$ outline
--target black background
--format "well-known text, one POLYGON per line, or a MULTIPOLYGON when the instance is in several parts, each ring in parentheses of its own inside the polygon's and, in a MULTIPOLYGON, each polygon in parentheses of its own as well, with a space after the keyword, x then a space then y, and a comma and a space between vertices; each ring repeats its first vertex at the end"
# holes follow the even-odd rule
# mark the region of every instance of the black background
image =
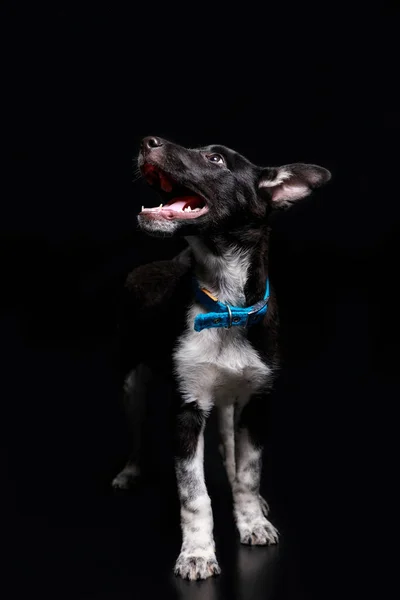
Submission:
MULTIPOLYGON (((9 598, 22 586, 55 597, 129 597, 267 598, 319 598, 366 589, 385 598, 395 576, 397 452, 399 297, 397 280, 400 213, 398 193, 398 142, 400 114, 396 109, 393 63, 396 21, 394 12, 379 30, 376 20, 354 24, 328 11, 317 25, 306 17, 306 27, 282 14, 239 13, 232 7, 217 15, 212 6, 185 7, 174 17, 152 5, 125 12, 111 9, 89 13, 61 4, 52 10, 9 8, 4 22, 4 86, 5 92, 1 226, 2 317, 2 438, 4 522, 9 598), (148 429, 149 480, 135 494, 113 495, 109 483, 127 456, 128 435, 118 397, 118 384, 113 358, 116 304, 127 272, 138 264, 175 255, 183 242, 149 239, 136 231, 135 216, 142 204, 152 205, 153 196, 135 176, 133 162, 142 136, 155 134, 188 146, 221 143, 240 151, 257 164, 274 165, 298 161, 318 163, 332 170, 332 184, 273 221, 272 274, 281 306, 286 361, 272 404, 264 482, 275 522, 283 533, 280 549, 239 549, 231 521, 227 482, 212 453, 206 466, 215 515, 217 548, 224 573, 218 580, 190 586, 174 580, 170 573, 179 548, 179 518, 168 446, 162 388, 153 390, 148 429)), ((216 446, 211 424, 210 447, 216 446)), ((139 346, 158 341, 139 339, 139 346)))

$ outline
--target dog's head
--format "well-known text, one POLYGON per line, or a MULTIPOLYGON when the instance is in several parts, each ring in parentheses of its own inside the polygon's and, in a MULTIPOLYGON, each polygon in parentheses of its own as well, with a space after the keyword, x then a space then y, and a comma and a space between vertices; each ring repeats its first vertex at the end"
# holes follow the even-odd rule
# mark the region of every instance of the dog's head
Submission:
POLYGON ((206 235, 221 232, 231 232, 261 228, 272 209, 290 206, 293 202, 310 194, 312 190, 326 183, 330 178, 330 172, 319 166, 300 163, 291 164, 280 167, 258 167, 236 152, 225 147, 216 145, 195 149, 188 149, 155 137, 147 137, 142 142, 138 163, 141 171, 149 184, 157 189, 161 197, 159 205, 153 208, 143 208, 138 217, 140 228, 153 235, 206 235))

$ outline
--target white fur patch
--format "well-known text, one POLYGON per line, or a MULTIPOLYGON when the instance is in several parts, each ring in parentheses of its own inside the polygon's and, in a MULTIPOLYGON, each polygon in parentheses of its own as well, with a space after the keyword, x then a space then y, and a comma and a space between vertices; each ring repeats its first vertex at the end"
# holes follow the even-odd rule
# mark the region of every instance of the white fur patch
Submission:
POLYGON ((144 216, 138 215, 138 221, 141 229, 151 234, 154 233, 164 235, 172 235, 178 227, 178 221, 170 220, 162 218, 157 219, 149 218, 144 216))
POLYGON ((196 262, 196 267, 197 275, 200 285, 203 285, 222 302, 237 306, 245 306, 245 301, 244 288, 247 281, 248 273, 250 262, 248 253, 235 246, 229 247, 223 256, 215 256, 210 253, 200 239, 194 236, 186 238, 193 252, 196 262))
MULTIPOLYGON (((244 327, 206 329, 200 332, 194 331, 193 325, 195 316, 201 312, 207 312, 202 305, 195 303, 189 308, 187 316, 187 328, 178 341, 174 354, 174 364, 181 394, 187 402, 196 400, 201 408, 206 411, 210 410, 213 404, 228 405, 237 402, 245 404, 251 396, 267 386, 272 370, 262 361, 257 352, 247 339, 247 331, 244 327)), ((216 257, 209 254, 197 238, 189 238, 197 263, 199 284, 203 285, 223 302, 238 306, 245 306, 244 288, 246 283, 249 264, 249 258, 246 252, 241 252, 235 247, 230 248, 223 257, 216 257)))
POLYGON ((182 397, 188 402, 196 400, 201 408, 206 411, 210 410, 213 404, 222 405, 236 403, 245 404, 252 395, 267 387, 271 370, 260 358, 257 352, 247 339, 245 330, 239 327, 230 329, 207 329, 196 333, 193 328, 194 317, 205 309, 196 304, 189 309, 187 320, 188 328, 179 340, 174 355, 175 368, 182 397))

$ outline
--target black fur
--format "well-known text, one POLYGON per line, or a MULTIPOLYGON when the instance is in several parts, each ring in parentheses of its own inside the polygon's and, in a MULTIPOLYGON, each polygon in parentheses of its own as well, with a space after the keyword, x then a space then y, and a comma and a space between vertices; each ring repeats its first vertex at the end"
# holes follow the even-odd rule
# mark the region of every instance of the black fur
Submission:
MULTIPOLYGON (((149 166, 166 175, 175 183, 172 192, 164 192, 161 183, 157 187, 164 204, 176 196, 194 193, 205 200, 207 212, 195 218, 175 220, 169 231, 158 229, 159 214, 140 213, 139 222, 142 229, 153 235, 198 236, 211 254, 219 256, 232 245, 248 251, 250 258, 250 268, 245 289, 246 305, 252 305, 263 297, 266 279, 269 274, 268 249, 270 235, 269 216, 274 209, 286 206, 294 199, 285 190, 300 190, 299 197, 304 196, 330 179, 330 173, 321 167, 299 163, 282 167, 263 168, 255 165, 238 153, 223 146, 214 145, 198 149, 187 149, 159 138, 145 138, 137 163, 144 173, 149 166), (217 163, 209 158, 214 155, 220 155, 217 163)), ((157 343, 143 344, 137 351, 137 359, 156 364, 172 376, 171 354, 175 341, 184 327, 186 310, 192 298, 191 280, 192 272, 191 262, 161 261, 137 269, 128 276, 125 290, 124 309, 125 321, 121 327, 127 347, 132 348, 132 335, 141 340, 157 340, 157 343)), ((274 369, 279 363, 278 312, 274 290, 272 286, 267 314, 259 324, 249 329, 248 338, 263 360, 274 369)), ((180 458, 193 454, 205 416, 195 403, 181 407, 178 401, 176 451, 180 458)), ((243 412, 241 425, 247 427, 256 445, 261 444, 263 436, 263 411, 266 405, 265 395, 252 398, 243 412)), ((151 182, 157 185, 157 178, 151 182)))
POLYGON ((198 406, 196 402, 184 404, 184 405, 178 408, 176 418, 175 442, 174 447, 175 456, 179 458, 184 458, 192 456, 196 449, 198 436, 205 422, 205 414, 198 406))

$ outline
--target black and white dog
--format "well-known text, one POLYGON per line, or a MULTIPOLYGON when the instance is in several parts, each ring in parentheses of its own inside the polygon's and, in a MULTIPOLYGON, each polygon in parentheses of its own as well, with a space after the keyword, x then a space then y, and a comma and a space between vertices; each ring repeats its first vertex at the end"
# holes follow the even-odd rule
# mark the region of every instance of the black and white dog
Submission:
MULTIPOLYGON (((241 155, 223 146, 187 149, 156 137, 143 139, 138 164, 145 178, 161 194, 161 203, 156 208, 143 208, 138 217, 140 228, 149 234, 165 236, 180 235, 187 240, 189 248, 173 261, 157 263, 134 271, 127 280, 127 288, 134 292, 142 288, 146 297, 146 273, 152 281, 161 281, 145 299, 144 314, 160 297, 159 308, 164 305, 165 295, 170 297, 168 319, 159 316, 158 337, 164 335, 171 347, 170 362, 166 357, 164 344, 160 363, 169 370, 174 382, 177 399, 175 422, 175 466, 181 507, 182 547, 174 569, 176 574, 189 579, 203 579, 220 572, 215 553, 211 504, 205 483, 203 470, 204 430, 212 406, 217 406, 224 460, 233 495, 234 515, 241 542, 245 544, 265 545, 278 543, 278 532, 267 518, 268 506, 259 493, 262 449, 263 414, 279 363, 278 318, 275 294, 269 283, 268 270, 269 215, 276 208, 287 207, 330 179, 330 172, 319 166, 297 163, 275 168, 262 168, 254 165, 241 155), (166 273, 176 291, 175 296, 162 281, 166 273)), ((154 365, 154 345, 151 352, 126 379, 126 392, 131 418, 139 424, 146 382, 154 365)), ((125 487, 139 472, 136 448, 124 470, 114 479, 114 487, 125 487)))

